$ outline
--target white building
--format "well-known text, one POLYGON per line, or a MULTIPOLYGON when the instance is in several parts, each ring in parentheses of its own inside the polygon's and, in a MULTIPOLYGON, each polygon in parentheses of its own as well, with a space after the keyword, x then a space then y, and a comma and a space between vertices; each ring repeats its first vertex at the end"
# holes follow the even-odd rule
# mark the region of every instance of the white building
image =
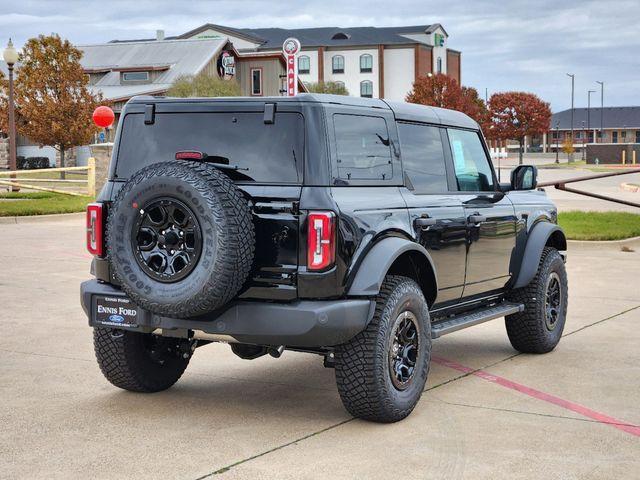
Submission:
MULTIPOLYGON (((265 55, 279 55, 285 38, 294 37, 301 41, 302 51, 297 59, 300 78, 303 82, 341 82, 351 95, 403 100, 412 88, 413 82, 420 76, 438 72, 450 75, 460 83, 461 77, 461 52, 447 48, 448 34, 440 24, 398 27, 368 27, 346 28, 332 27, 293 29, 270 28, 250 29, 238 29, 212 24, 206 24, 173 38, 178 39, 215 39, 228 38, 241 56, 259 53, 265 55)), ((259 68, 242 80, 248 84, 241 87, 252 95, 259 95, 266 90, 260 86, 265 80, 259 68)))

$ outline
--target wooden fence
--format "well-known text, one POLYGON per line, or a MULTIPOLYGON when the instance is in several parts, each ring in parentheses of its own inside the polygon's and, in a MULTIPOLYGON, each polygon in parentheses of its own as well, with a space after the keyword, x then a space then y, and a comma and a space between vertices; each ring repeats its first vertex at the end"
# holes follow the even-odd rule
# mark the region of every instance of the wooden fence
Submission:
POLYGON ((14 188, 57 193, 61 194, 77 196, 82 196, 86 195, 94 197, 96 193, 96 171, 94 158, 89 158, 87 166, 69 167, 26 170, 4 171, 0 171, 0 185, 10 186, 14 188), (33 174, 48 173, 71 173, 75 174, 86 171, 86 179, 56 178, 30 178, 33 174), (59 185, 65 185, 83 187, 79 193, 76 189, 72 190, 64 190, 50 186, 34 185, 34 183, 59 185))

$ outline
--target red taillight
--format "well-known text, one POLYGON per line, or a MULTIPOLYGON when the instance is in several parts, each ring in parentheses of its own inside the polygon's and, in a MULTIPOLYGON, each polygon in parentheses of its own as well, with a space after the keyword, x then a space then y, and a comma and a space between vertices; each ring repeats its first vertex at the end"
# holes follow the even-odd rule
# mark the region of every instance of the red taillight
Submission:
POLYGON ((176 160, 203 160, 206 156, 207 155, 202 152, 198 151, 178 151, 180 152, 176 152, 175 157, 176 160))
POLYGON ((313 212, 308 215, 307 262, 307 268, 310 270, 323 270, 333 265, 335 260, 335 214, 332 212, 313 212))
POLYGON ((87 248, 91 255, 102 256, 103 252, 103 207, 101 203, 92 203, 87 206, 86 224, 87 230, 86 236, 87 248))

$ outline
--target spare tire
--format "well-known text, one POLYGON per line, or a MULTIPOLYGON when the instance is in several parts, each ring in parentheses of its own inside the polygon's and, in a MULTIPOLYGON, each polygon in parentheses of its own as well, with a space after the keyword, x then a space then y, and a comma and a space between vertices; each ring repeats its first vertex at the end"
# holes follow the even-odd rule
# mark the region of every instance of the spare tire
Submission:
POLYGON ((111 268, 122 288, 132 301, 144 309, 165 316, 181 318, 193 317, 222 307, 237 294, 248 276, 253 261, 255 233, 250 210, 246 199, 227 176, 213 166, 196 162, 180 161, 153 164, 134 174, 120 190, 109 212, 107 227, 107 253, 111 268))

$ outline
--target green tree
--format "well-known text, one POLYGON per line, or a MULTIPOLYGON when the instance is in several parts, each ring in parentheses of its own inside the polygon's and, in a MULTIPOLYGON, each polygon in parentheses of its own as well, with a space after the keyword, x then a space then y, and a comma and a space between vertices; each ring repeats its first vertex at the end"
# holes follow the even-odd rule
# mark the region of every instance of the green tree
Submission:
POLYGON ((215 76, 211 76, 201 73, 195 76, 182 76, 177 79, 166 94, 171 97, 187 98, 192 97, 220 97, 241 96, 241 89, 237 82, 233 80, 225 80, 215 76))
POLYGON ((340 95, 349 95, 349 92, 343 84, 336 82, 328 81, 330 82, 314 82, 306 83, 307 90, 312 93, 320 93, 340 95))
POLYGON ((92 113, 101 101, 101 96, 93 95, 88 89, 88 80, 80 63, 82 52, 57 35, 41 36, 27 40, 20 56, 20 65, 16 70, 15 98, 21 119, 19 126, 20 133, 41 145, 51 145, 60 152, 61 166, 65 166, 65 152, 76 146, 88 144, 97 130, 92 121, 92 113))

